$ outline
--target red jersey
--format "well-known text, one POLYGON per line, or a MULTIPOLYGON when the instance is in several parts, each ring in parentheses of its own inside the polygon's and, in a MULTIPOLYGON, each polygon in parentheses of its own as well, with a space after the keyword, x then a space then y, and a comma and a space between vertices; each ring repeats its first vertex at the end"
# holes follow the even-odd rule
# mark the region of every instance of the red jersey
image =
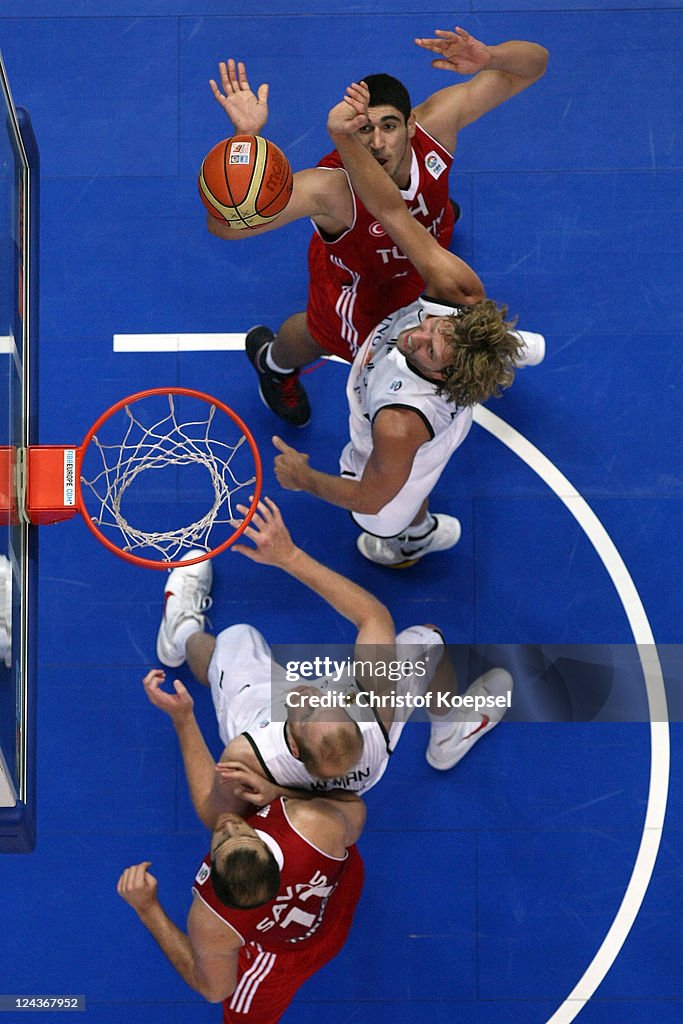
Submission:
POLYGON ((300 948, 316 940, 322 940, 333 927, 345 901, 345 891, 362 878, 362 861, 355 847, 351 847, 341 859, 324 853, 309 842, 291 823, 287 814, 284 798, 280 797, 247 820, 272 851, 280 868, 281 882, 279 891, 274 899, 259 907, 244 910, 226 907, 216 897, 210 879, 210 854, 205 858, 197 873, 193 889, 207 906, 234 929, 245 943, 256 942, 263 949, 276 952, 300 948))
MULTIPOLYGON (((370 214, 351 189, 354 203, 354 224, 335 240, 326 240, 317 229, 309 245, 309 298, 307 312, 307 326, 312 337, 327 350, 351 362, 355 353, 368 335, 386 316, 416 300, 424 289, 424 283, 407 258, 386 233, 377 219, 370 214)), ((449 201, 449 173, 453 160, 452 155, 417 124, 412 143, 412 160, 409 187, 401 191, 411 213, 447 249, 450 243, 454 224, 454 213, 449 201)), ((319 161, 318 167, 345 169, 336 149, 319 161)))

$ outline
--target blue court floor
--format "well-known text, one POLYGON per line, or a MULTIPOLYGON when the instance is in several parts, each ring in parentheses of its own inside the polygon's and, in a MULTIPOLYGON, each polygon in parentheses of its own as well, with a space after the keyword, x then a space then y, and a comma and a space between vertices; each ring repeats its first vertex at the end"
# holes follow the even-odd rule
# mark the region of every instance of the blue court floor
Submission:
MULTIPOLYGON (((295 537, 310 553, 369 588, 389 605, 399 628, 431 620, 453 644, 664 644, 672 660, 681 638, 681 278, 683 215, 680 54, 683 43, 683 8, 672 0, 557 4, 549 0, 469 0, 457 11, 437 0, 424 13, 406 0, 340 6, 318 0, 257 0, 246 8, 228 0, 0 0, 0 43, 16 103, 30 110, 42 159, 40 395, 40 442, 76 444, 107 405, 144 387, 181 384, 217 394, 249 423, 264 455, 265 491, 278 501, 295 537), (457 22, 487 43, 525 37, 545 44, 552 56, 544 80, 461 133, 450 191, 464 209, 453 245, 525 327, 547 336, 545 363, 520 372, 510 393, 486 407, 437 488, 432 508, 461 518, 464 536, 455 549, 395 575, 361 560, 349 516, 304 495, 280 491, 273 475, 271 435, 276 432, 332 473, 345 438, 344 366, 328 362, 305 377, 315 416, 303 432, 285 428, 261 405, 247 359, 240 352, 114 351, 114 334, 242 332, 259 321, 275 326, 306 303, 306 223, 231 246, 208 236, 195 182, 201 158, 230 128, 207 86, 221 58, 245 59, 252 84, 271 83, 269 134, 298 171, 328 152, 325 117, 350 80, 379 69, 401 76, 416 102, 451 82, 411 40, 457 22)), ((681 822, 681 725, 640 722, 505 722, 450 773, 436 773, 424 762, 427 726, 410 724, 383 780, 368 796, 368 827, 360 843, 368 879, 350 940, 338 959, 304 986, 285 1022, 338 1024, 453 1024, 638 1024, 683 1022, 681 822)), ((39 836, 34 854, 0 857, 0 994, 81 994, 92 1024, 196 1024, 220 1021, 220 1012, 185 986, 114 889, 124 866, 150 859, 164 907, 182 927, 207 836, 192 812, 171 725, 144 697, 140 679, 154 663, 164 578, 114 558, 76 520, 41 530, 39 609, 39 836)), ((353 640, 352 628, 291 579, 228 552, 215 560, 213 626, 250 621, 273 643, 353 640)), ((193 686, 200 721, 216 755, 221 749, 208 694, 193 686)))

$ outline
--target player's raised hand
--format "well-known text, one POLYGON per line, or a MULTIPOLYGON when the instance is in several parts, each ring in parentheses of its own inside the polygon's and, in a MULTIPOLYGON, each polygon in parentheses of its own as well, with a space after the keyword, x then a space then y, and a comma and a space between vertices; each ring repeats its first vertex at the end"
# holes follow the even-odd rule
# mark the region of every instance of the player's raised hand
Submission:
POLYGON ((453 31, 436 29, 435 34, 438 38, 418 38, 414 40, 417 45, 438 55, 436 59, 432 60, 432 66, 439 69, 448 70, 464 75, 473 74, 485 68, 491 63, 492 55, 488 46, 467 33, 464 29, 457 27, 453 31))
MULTIPOLYGON (((283 567, 298 550, 285 525, 278 507, 272 499, 265 497, 259 503, 253 516, 243 535, 253 541, 255 548, 239 544, 232 545, 231 550, 239 553, 258 563, 283 567)), ((237 505, 237 510, 245 516, 249 509, 243 505, 237 505)))
POLYGON ((219 87, 215 80, 211 79, 209 83, 215 98, 225 111, 238 134, 259 134, 268 119, 268 98, 269 86, 265 83, 259 86, 256 94, 250 89, 244 63, 238 62, 231 58, 226 62, 219 62, 219 74, 223 92, 219 87))
POLYGON ((166 677, 164 671, 160 669, 153 669, 143 678, 143 684, 147 697, 154 706, 167 713, 173 719, 193 713, 194 702, 192 697, 180 680, 175 680, 173 684, 175 691, 174 695, 161 689, 166 677))
POLYGON ((306 490, 310 471, 308 463, 309 455, 300 452, 288 445, 279 436, 273 436, 273 443, 280 453, 275 457, 274 464, 275 473, 278 481, 283 488, 296 491, 306 490))
POLYGON ((157 901, 157 879, 148 872, 152 862, 143 862, 124 869, 119 879, 117 886, 117 893, 127 903, 140 914, 143 914, 154 906, 157 901))
POLYGON ((353 83, 347 87, 344 98, 339 104, 332 108, 328 116, 327 126, 329 134, 353 134, 368 123, 369 90, 365 82, 353 83))

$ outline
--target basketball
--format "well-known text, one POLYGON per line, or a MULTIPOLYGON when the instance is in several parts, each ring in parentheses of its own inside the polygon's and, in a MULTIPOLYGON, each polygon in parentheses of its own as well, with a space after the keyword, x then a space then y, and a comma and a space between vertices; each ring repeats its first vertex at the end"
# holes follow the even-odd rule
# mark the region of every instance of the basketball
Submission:
POLYGON ((203 160, 198 179, 200 196, 210 215, 236 229, 252 229, 273 221, 286 207, 292 194, 293 180, 290 164, 283 152, 273 143, 260 136, 248 135, 235 135, 218 143, 203 160))

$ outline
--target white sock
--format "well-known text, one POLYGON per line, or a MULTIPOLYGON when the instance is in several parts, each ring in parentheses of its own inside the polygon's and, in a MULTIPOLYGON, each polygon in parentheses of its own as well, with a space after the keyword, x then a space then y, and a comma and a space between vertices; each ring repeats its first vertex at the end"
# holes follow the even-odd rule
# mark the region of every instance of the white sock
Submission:
POLYGON ((184 652, 187 641, 190 636, 197 632, 204 632, 201 624, 193 617, 188 617, 180 622, 176 628, 173 637, 173 644, 184 652))
POLYGON ((265 359, 265 365, 274 372, 281 375, 289 375, 295 371, 291 368, 283 368, 276 363, 272 357, 272 342, 270 342, 266 348, 265 359))
POLYGON ((403 549, 413 544, 423 545, 426 537, 435 529, 436 521, 428 510, 424 517, 416 524, 411 525, 401 536, 401 545, 403 549))

